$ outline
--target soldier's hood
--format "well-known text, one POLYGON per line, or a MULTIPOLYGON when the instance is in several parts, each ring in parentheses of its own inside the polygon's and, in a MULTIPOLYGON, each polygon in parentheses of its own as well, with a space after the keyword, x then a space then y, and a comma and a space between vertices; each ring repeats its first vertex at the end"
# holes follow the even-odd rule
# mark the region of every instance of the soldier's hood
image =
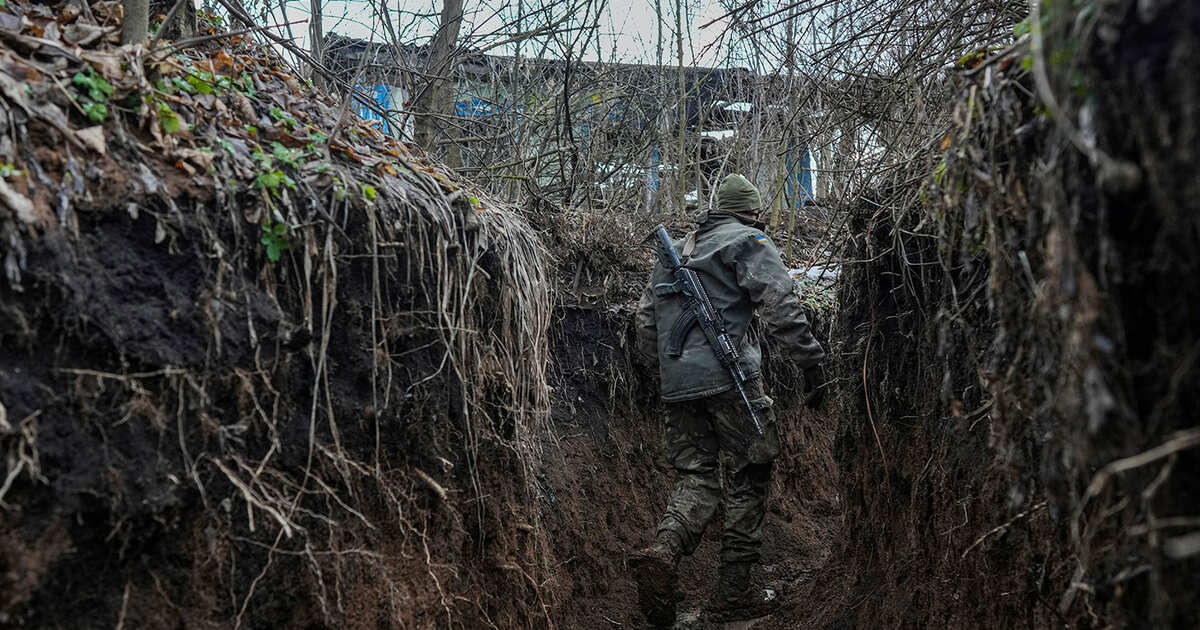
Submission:
POLYGON ((710 210, 700 226, 700 231, 705 231, 719 225, 731 222, 738 222, 759 230, 765 230, 766 226, 765 222, 744 215, 721 211, 710 210))

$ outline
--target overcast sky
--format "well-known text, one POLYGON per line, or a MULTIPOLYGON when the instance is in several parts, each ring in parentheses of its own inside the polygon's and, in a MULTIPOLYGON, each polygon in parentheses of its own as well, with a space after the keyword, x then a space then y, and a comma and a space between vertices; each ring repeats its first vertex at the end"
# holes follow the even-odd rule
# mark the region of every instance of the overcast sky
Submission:
MULTIPOLYGON (((594 60, 599 56, 608 61, 655 63, 658 29, 653 0, 609 0, 600 14, 598 39, 592 41, 583 55, 584 59, 594 60)), ((725 13, 718 0, 684 0, 685 60, 694 65, 721 65, 723 42, 718 40, 725 28, 722 21, 701 30, 699 26, 725 13)), ((503 27, 517 16, 517 0, 465 0, 462 35, 473 34, 473 40, 485 45, 510 35, 514 30, 503 27)), ((361 0, 332 0, 324 3, 323 20, 324 31, 368 40, 381 23, 371 3, 361 0)), ((403 42, 426 40, 436 29, 442 0, 391 0, 386 2, 393 27, 403 42)), ((292 33, 303 47, 308 48, 307 22, 310 14, 308 1, 292 0, 287 5, 287 21, 303 23, 291 25, 292 33)), ((676 63, 674 36, 674 0, 662 0, 664 19, 662 32, 664 63, 676 63)), ((582 7, 582 0, 561 0, 549 13, 552 21, 563 17, 569 2, 582 7)), ((559 40, 547 51, 546 56, 561 56, 563 40, 559 40)), ((525 11, 530 12, 530 6, 555 0, 523 0, 525 11)), ((582 22, 586 17, 580 7, 573 14, 573 21, 582 22)), ((527 43, 521 54, 537 54, 533 47, 527 43)), ((536 24, 545 24, 545 12, 533 18, 536 24)), ((496 54, 512 54, 510 46, 496 50, 496 54)), ((278 21, 283 22, 282 13, 276 12, 278 21)), ((587 21, 594 21, 594 13, 587 21)))

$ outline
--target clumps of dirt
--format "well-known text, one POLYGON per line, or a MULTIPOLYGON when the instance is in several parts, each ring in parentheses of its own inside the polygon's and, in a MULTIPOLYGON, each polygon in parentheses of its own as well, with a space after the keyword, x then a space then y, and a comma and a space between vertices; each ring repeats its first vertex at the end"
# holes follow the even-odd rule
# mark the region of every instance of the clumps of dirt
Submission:
POLYGON ((536 627, 550 624, 543 592, 550 573, 534 478, 550 406, 546 370, 551 301, 547 270, 533 229, 509 209, 475 196, 334 101, 307 88, 267 50, 237 36, 207 40, 198 47, 118 47, 119 2, 50 6, 10 0, 1 12, 0 84, 6 115, 0 121, 0 253, 6 272, 0 292, 0 611, 5 627, 373 627, 456 626, 536 627))
POLYGON ((1081 10, 1059 7, 1034 24, 1032 36, 960 73, 962 91, 942 153, 923 165, 934 174, 918 188, 900 183, 855 212, 847 265, 840 297, 842 431, 836 447, 848 517, 832 571, 846 580, 821 594, 845 603, 824 622, 837 627, 1196 627, 1200 622, 1195 582, 1200 578, 1200 550, 1194 530, 1200 434, 1195 418, 1200 332, 1190 312, 1200 296, 1199 218, 1190 209, 1197 193, 1198 96, 1188 78, 1199 72, 1200 8, 1184 1, 1153 6, 1118 2, 1081 10))
POLYGON ((560 303, 585 308, 636 301, 644 288, 646 275, 655 259, 650 239, 651 231, 657 224, 670 219, 662 216, 617 212, 600 213, 581 210, 565 210, 542 217, 541 223, 547 227, 545 238, 549 251, 554 253, 560 303))

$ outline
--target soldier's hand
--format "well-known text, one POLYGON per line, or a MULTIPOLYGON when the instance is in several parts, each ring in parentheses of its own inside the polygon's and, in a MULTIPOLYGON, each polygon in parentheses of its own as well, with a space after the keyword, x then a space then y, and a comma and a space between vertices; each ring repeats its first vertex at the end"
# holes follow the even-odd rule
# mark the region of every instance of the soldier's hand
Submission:
POLYGON ((804 382, 805 405, 811 409, 817 409, 821 407, 825 396, 826 384, 823 366, 818 365, 803 370, 804 382))

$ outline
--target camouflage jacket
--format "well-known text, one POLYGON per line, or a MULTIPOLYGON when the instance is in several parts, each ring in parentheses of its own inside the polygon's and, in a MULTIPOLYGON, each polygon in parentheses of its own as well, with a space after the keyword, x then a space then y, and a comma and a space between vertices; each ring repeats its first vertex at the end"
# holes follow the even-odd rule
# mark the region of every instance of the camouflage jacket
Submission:
MULTIPOLYGON (((824 352, 813 336, 790 277, 774 244, 763 232, 730 215, 713 214, 695 234, 694 248, 686 258, 686 266, 697 273, 715 310, 722 315, 729 333, 739 344, 743 371, 748 378, 760 372, 761 352, 759 341, 750 326, 754 310, 758 309, 767 335, 803 368, 815 365, 824 358, 824 352)), ((656 264, 637 309, 638 351, 649 361, 658 364, 662 382, 662 400, 670 402, 707 397, 733 388, 732 376, 720 364, 699 327, 694 325, 684 340, 680 357, 671 357, 666 354, 672 327, 681 314, 684 303, 680 295, 656 296, 652 288, 657 284, 674 282, 670 272, 660 264, 656 264)), ((686 254, 684 238, 674 244, 682 257, 686 254)))

